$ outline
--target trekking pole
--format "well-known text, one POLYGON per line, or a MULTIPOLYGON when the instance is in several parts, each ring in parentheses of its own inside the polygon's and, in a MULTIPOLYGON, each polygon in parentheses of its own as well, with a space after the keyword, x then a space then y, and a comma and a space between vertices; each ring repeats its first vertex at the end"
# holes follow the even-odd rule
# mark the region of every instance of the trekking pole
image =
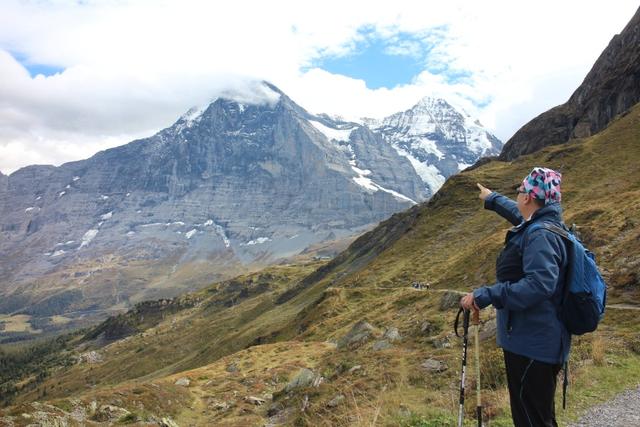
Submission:
POLYGON ((458 427, 463 427, 464 407, 465 381, 466 367, 468 336, 469 318, 470 312, 461 307, 456 316, 454 325, 454 329, 456 336, 461 337, 458 333, 458 327, 460 315, 463 312, 463 333, 462 337, 463 339, 462 362, 460 389, 458 423, 458 427))
POLYGON ((472 316, 472 320, 474 327, 474 342, 475 340, 474 349, 474 354, 476 369, 476 395, 477 405, 476 410, 478 427, 482 427, 482 414, 481 393, 480 370, 480 363, 479 352, 480 348, 479 343, 479 330, 480 326, 479 317, 479 311, 474 310, 472 316))

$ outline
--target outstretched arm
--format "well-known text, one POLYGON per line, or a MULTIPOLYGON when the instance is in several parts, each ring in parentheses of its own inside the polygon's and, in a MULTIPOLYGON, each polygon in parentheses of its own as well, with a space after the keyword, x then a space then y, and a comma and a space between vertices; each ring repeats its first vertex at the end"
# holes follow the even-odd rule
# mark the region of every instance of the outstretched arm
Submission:
POLYGON ((478 183, 477 184, 480 191, 479 198, 484 201, 484 205, 485 209, 492 210, 497 213, 515 226, 519 225, 524 220, 517 207, 517 203, 507 197, 492 191, 478 183))

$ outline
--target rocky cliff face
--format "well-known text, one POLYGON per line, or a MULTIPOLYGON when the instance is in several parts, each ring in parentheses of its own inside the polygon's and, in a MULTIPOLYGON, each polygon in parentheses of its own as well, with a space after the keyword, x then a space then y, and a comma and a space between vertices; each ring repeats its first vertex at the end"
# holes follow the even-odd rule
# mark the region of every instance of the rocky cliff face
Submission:
POLYGON ((460 109, 456 109, 443 99, 426 97, 409 110, 392 115, 379 122, 371 121, 370 125, 402 156, 407 158, 421 177, 430 196, 436 193, 447 178, 473 164, 481 157, 498 155, 503 144, 482 126, 478 120, 474 120, 469 114, 460 109))
POLYGON ((227 274, 237 273, 234 267, 266 263, 300 252, 313 243, 357 234, 390 215, 426 199, 427 191, 410 163, 368 128, 309 114, 272 86, 275 101, 250 106, 230 99, 219 99, 203 109, 190 111, 170 127, 153 136, 96 154, 92 158, 59 166, 29 166, 0 179, 0 255, 0 291, 4 296, 0 311, 26 310, 34 314, 126 304, 130 301, 175 294, 199 281, 200 286, 227 274))
POLYGON ((573 138, 587 137, 596 133, 608 125, 611 120, 640 101, 640 8, 621 33, 615 36, 597 60, 583 82, 567 102, 540 115, 520 129, 506 144, 500 156, 500 160, 512 160, 520 155, 534 152, 545 146, 564 143, 573 138))

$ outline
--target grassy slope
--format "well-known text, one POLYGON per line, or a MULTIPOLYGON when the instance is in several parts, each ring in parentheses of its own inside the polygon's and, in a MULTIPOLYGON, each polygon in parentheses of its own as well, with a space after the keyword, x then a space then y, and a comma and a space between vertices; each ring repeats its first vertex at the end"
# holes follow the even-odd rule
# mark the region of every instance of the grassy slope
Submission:
MULTIPOLYGON (((80 365, 55 373, 45 384, 49 397, 86 396, 87 384, 111 385, 124 394, 143 384, 189 369, 204 369, 202 376, 224 375, 217 360, 253 344, 280 342, 292 349, 288 357, 294 358, 302 340, 309 343, 294 365, 274 357, 260 369, 240 370, 249 384, 264 384, 268 370, 283 365, 278 375, 291 377, 299 366, 309 366, 328 379, 321 386, 290 396, 285 406, 293 409, 290 417, 299 423, 345 425, 372 423, 429 425, 421 416, 443 423, 455 412, 459 357, 458 343, 449 336, 454 311, 439 312, 440 289, 466 290, 493 280, 495 259, 509 224, 480 206, 475 181, 509 196, 532 167, 542 165, 562 170, 565 220, 577 223, 586 243, 596 253, 610 285, 610 302, 639 303, 638 268, 640 257, 640 105, 631 112, 591 138, 549 148, 509 163, 495 161, 451 178, 429 203, 398 214, 358 240, 335 260, 303 279, 315 266, 283 267, 267 292, 243 299, 231 308, 208 303, 220 290, 195 293, 204 303, 170 317, 151 329, 101 350, 107 361, 96 365, 80 365), (385 327, 396 326, 405 339, 388 351, 372 352, 370 343, 355 351, 331 350, 319 342, 338 339, 358 320, 366 319, 382 333, 385 327), (447 362, 450 369, 440 374, 428 374, 418 366, 428 356, 447 362), (344 405, 329 409, 325 403, 339 392, 347 397, 344 405), (431 282, 431 291, 415 291, 408 286, 415 280, 431 282), (434 348, 433 338, 452 341, 454 348, 434 348), (434 331, 426 335, 419 330, 424 320, 434 325, 434 331), (309 406, 301 413, 301 402, 306 392, 309 406), (361 364, 362 368, 350 374, 347 368, 361 364)), ((577 411, 637 381, 640 363, 633 350, 640 351, 637 316, 632 312, 611 309, 598 332, 576 341, 573 354, 575 383, 570 392, 570 411, 561 416, 571 418, 577 411)), ((203 407, 196 388, 189 388, 186 398, 200 403, 167 409, 149 402, 149 412, 171 414, 180 422, 221 422, 253 424, 266 417, 266 408, 240 404, 222 414, 203 407)), ((499 353, 491 338, 483 343, 483 400, 494 425, 508 425, 507 398, 503 387, 499 353)), ((274 348, 268 344, 251 347, 258 365, 274 348)), ((246 387, 236 393, 258 394, 265 389, 246 387)), ((208 392, 209 399, 225 399, 221 390, 208 392)), ((25 401, 37 398, 37 392, 22 396, 25 401)), ((240 387, 235 383, 224 392, 240 387)), ((488 310, 482 320, 492 316, 488 310)), ((276 381, 270 391, 283 381, 276 381)))

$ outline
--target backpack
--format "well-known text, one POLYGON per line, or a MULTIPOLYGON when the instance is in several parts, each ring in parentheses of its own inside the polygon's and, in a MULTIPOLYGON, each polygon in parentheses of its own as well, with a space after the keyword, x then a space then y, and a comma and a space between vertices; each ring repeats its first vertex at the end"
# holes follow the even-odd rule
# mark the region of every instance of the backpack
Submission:
POLYGON ((530 231, 539 228, 544 228, 562 237, 567 243, 566 247, 568 256, 568 268, 565 278, 565 286, 560 311, 560 318, 571 335, 580 335, 595 331, 605 312, 607 287, 597 267, 594 254, 584 247, 582 243, 573 232, 552 223, 543 222, 532 224, 530 231))

